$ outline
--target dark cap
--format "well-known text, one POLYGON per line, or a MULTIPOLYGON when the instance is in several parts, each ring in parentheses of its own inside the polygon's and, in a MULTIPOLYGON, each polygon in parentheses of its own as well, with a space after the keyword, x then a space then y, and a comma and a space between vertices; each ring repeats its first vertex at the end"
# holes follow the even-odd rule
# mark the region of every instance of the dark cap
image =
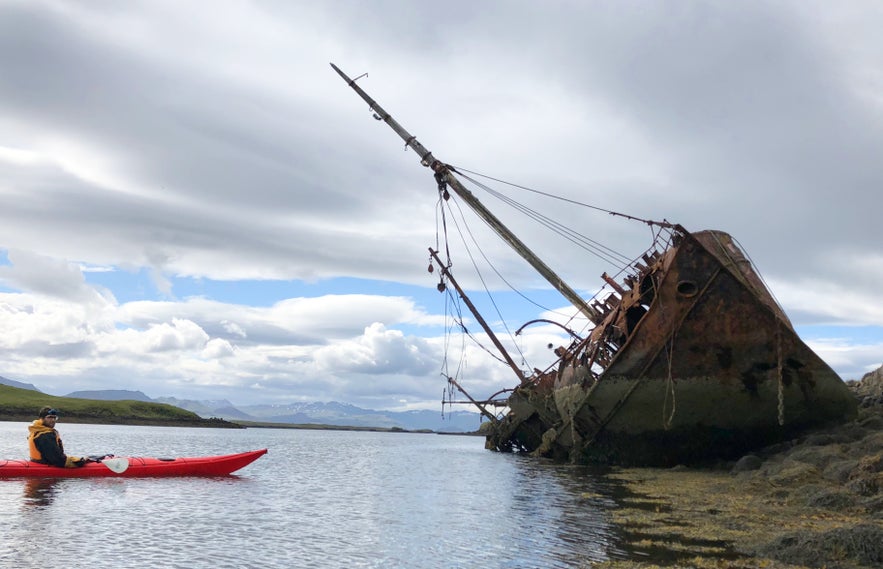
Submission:
POLYGON ((55 409, 50 407, 43 407, 39 413, 39 418, 43 418, 51 416, 52 417, 57 417, 59 412, 55 409))

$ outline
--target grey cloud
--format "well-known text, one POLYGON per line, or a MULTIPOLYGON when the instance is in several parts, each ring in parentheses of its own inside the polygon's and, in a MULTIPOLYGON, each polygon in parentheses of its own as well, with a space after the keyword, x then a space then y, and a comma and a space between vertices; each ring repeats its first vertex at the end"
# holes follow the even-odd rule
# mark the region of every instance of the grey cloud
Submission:
MULTIPOLYGON (((321 280, 345 275, 433 286, 424 271, 428 246, 436 243, 436 188, 430 174, 327 66, 333 60, 355 76, 391 113, 442 159, 620 212, 684 223, 689 229, 718 228, 732 232, 777 289, 794 322, 863 323, 845 297, 876 299, 880 241, 881 125, 873 73, 880 65, 875 11, 818 2, 712 4, 624 2, 450 2, 442 10, 414 2, 326 3, 269 1, 227 6, 211 13, 177 3, 76 3, 8 2, 0 8, 0 124, 7 137, 0 146, 0 247, 10 251, 11 266, 0 267, 0 277, 12 288, 67 300, 73 313, 84 303, 115 312, 116 323, 139 332, 184 318, 206 333, 205 352, 219 359, 240 358, 225 379, 204 370, 214 389, 246 389, 276 396, 295 387, 305 395, 355 387, 352 377, 389 380, 376 393, 435 393, 437 347, 427 338, 363 333, 372 322, 417 324, 424 315, 400 299, 365 306, 354 297, 323 303, 313 299, 288 321, 269 311, 176 298, 169 277, 321 280), (78 263, 149 270, 169 302, 117 305, 110 293, 85 286, 78 263), (832 293, 806 298, 799 290, 807 285, 832 293), (312 383, 319 362, 329 381, 312 383)), ((646 246, 647 230, 564 205, 551 215, 627 255, 646 246)), ((543 232, 518 232, 574 285, 591 293, 606 266, 584 252, 554 247, 543 232)), ((183 371, 161 367, 171 349, 134 371, 124 363, 90 363, 111 376, 124 370, 164 387, 206 388, 196 358, 183 371)), ((501 264, 517 285, 542 286, 521 262, 509 256, 501 264)), ((500 370, 472 360, 481 387, 494 388, 500 370)), ((505 250, 472 221, 477 243, 489 255, 505 250)), ((460 280, 471 289, 481 284, 463 274, 460 280)))
POLYGON ((13 354, 15 359, 22 358, 42 358, 62 360, 66 360, 74 358, 82 358, 94 355, 95 351, 95 345, 93 341, 70 342, 65 343, 43 342, 36 340, 31 340, 16 347, 15 351, 7 354, 8 359, 12 359, 13 354))
POLYGON ((10 286, 30 291, 55 298, 101 307, 115 305, 115 300, 110 292, 87 284, 81 270, 77 265, 37 255, 26 251, 12 250, 8 252, 8 257, 12 265, 0 266, 0 281, 10 286))

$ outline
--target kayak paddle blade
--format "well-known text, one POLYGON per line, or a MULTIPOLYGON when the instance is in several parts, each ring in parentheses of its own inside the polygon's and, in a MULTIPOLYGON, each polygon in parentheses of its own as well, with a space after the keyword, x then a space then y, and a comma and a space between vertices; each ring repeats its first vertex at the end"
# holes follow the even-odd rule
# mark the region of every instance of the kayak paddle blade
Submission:
POLYGON ((110 458, 100 461, 104 466, 115 473, 120 474, 124 472, 128 469, 129 465, 128 459, 124 458, 110 458))

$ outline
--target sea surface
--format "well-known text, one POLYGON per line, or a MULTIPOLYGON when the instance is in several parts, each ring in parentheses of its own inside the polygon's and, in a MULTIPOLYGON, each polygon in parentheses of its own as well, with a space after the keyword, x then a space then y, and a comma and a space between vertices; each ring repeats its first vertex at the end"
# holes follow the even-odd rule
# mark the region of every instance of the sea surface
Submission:
MULTIPOLYGON (((609 483, 581 468, 486 451, 481 437, 426 434, 273 429, 210 429, 63 424, 63 416, 58 425, 69 455, 114 454, 121 456, 203 456, 269 448, 267 455, 230 477, 208 478, 0 479, 0 567, 22 569, 43 567, 272 568, 555 568, 588 567, 592 561, 625 557, 607 515, 615 505, 609 483)), ((25 458, 27 423, 0 422, 0 458, 25 458)))

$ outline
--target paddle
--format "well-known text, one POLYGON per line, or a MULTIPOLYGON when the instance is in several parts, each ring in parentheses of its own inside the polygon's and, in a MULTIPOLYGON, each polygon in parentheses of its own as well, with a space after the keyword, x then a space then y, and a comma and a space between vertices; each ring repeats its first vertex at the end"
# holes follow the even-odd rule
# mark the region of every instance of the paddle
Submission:
POLYGON ((100 460, 101 464, 102 464, 110 470, 115 473, 120 474, 126 471, 129 466, 129 462, 127 458, 109 458, 100 460))

